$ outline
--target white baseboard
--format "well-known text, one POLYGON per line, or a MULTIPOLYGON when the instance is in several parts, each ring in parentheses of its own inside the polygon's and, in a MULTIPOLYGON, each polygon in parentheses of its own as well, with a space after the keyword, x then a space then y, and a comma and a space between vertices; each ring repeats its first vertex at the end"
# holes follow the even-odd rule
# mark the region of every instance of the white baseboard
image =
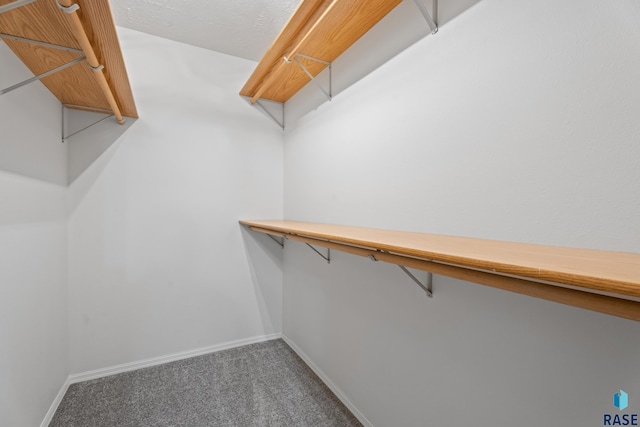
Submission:
POLYGON ((216 345, 188 351, 128 363, 76 374, 70 375, 64 383, 50 407, 41 424, 40 427, 47 427, 51 421, 68 388, 72 384, 80 382, 109 376, 142 368, 154 366, 170 362, 189 358, 228 349, 271 340, 281 338, 281 333, 265 335, 250 338, 232 341, 216 345))
POLYGON ((365 427, 374 427, 372 423, 364 416, 346 396, 329 378, 294 342, 283 333, 281 337, 315 373, 325 384, 338 398, 354 415, 365 427))
POLYGON ((287 343, 354 415, 365 427, 374 427, 372 423, 356 408, 346 396, 312 360, 289 338, 284 333, 273 334, 232 341, 208 347, 132 362, 71 375, 67 379, 63 385, 42 422, 40 427, 47 427, 53 417, 69 386, 75 383, 109 376, 138 369, 149 367, 197 356, 260 342, 281 338, 287 343))
POLYGON ((94 379, 100 378, 144 368, 202 355, 228 349, 271 340, 281 338, 281 333, 274 333, 276 334, 265 335, 233 341, 193 350, 132 362, 80 373, 70 375, 67 382, 71 384, 94 379))
POLYGON ((68 388, 70 384, 68 377, 62 386, 51 405, 40 426, 41 427, 47 427, 51 421, 68 388))

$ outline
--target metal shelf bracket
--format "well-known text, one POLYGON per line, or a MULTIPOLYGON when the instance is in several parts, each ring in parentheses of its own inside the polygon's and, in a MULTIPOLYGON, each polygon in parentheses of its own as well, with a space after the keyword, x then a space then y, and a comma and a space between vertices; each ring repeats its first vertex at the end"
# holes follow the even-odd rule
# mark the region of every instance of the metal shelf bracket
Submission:
MULTIPOLYGON (((330 102, 332 99, 332 66, 331 62, 325 61, 320 59, 305 55, 301 54, 297 54, 292 58, 296 63, 305 73, 310 79, 318 88, 328 99, 330 102), (302 63, 297 57, 300 57, 327 65, 329 70, 329 87, 328 91, 324 88, 322 86, 315 77, 311 73, 302 63)), ((288 63, 291 63, 292 61, 284 56, 284 60, 288 63)))
MULTIPOLYGON (((438 31, 438 27, 436 22, 427 9, 422 0, 414 0, 420 12, 423 16, 431 30, 432 34, 436 34, 438 31)), ((433 0, 433 15, 437 20, 437 4, 438 0, 433 0)))
POLYGON ((327 248, 327 254, 326 256, 319 251, 314 247, 308 243, 304 243, 309 247, 321 257, 324 259, 330 264, 331 258, 330 256, 331 252, 330 253, 330 248, 327 248))
POLYGON ((16 0, 12 2, 2 6, 0 6, 0 14, 7 12, 14 9, 34 2, 38 0, 16 0))
MULTIPOLYGON (((428 274, 426 284, 424 284, 417 278, 405 267, 401 265, 398 265, 399 268, 415 282, 418 286, 424 290, 428 298, 433 298, 432 281, 433 283, 433 274, 429 271, 428 274)), ((375 262, 378 261, 373 254, 370 254, 368 258, 375 262)))
POLYGON ((46 72, 35 76, 7 88, 0 90, 0 95, 3 95, 14 90, 36 81, 65 69, 85 60, 87 57, 82 56, 46 72))
POLYGON ((429 298, 433 298, 432 284, 433 278, 433 274, 429 271, 427 277, 427 282, 428 283, 424 284, 419 280, 405 267, 401 265, 397 266, 405 273, 419 286, 423 289, 429 298))
POLYGON ((268 238, 269 237, 280 246, 281 246, 282 249, 284 249, 284 243, 286 239, 283 235, 282 240, 282 241, 279 240, 275 237, 270 234, 267 234, 268 238))
MULTIPOLYGON (((280 121, 276 116, 276 114, 272 113, 261 101, 261 99, 259 99, 252 105, 259 109, 267 116, 273 121, 284 131, 285 129, 285 107, 284 103, 274 102, 276 101, 269 101, 275 104, 281 104, 280 114, 281 118, 280 121)), ((250 97, 244 97, 251 106, 250 97)))
POLYGON ((115 116, 111 110, 106 110, 94 108, 88 108, 81 106, 77 106, 65 104, 62 104, 62 110, 61 114, 62 122, 62 143, 65 143, 68 139, 101 122, 115 116), (84 110, 104 114, 106 114, 106 116, 68 135, 66 134, 67 130, 66 127, 65 112, 68 108, 72 108, 84 110))
POLYGON ((41 74, 37 75, 4 89, 0 89, 0 95, 2 95, 41 79, 50 75, 54 74, 78 63, 86 60, 86 58, 81 50, 76 49, 65 46, 61 46, 36 40, 16 36, 8 34, 0 33, 0 38, 23 42, 45 47, 68 51, 74 53, 80 54, 81 56, 71 61, 54 68, 41 74))

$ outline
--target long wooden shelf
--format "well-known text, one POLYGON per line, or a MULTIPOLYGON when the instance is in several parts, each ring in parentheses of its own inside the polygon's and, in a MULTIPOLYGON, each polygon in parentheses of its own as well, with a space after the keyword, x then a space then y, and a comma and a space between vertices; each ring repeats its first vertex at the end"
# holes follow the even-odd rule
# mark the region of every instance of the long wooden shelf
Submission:
POLYGON ((240 95, 252 98, 252 103, 261 98, 284 103, 310 81, 309 77, 293 60, 298 59, 314 77, 328 65, 298 55, 310 56, 331 63, 356 41, 399 4, 403 0, 302 0, 295 12, 264 56, 242 89, 240 95))
POLYGON ((439 235, 282 220, 239 221, 255 231, 281 236, 351 253, 362 256, 371 256, 378 260, 423 270, 532 296, 630 319, 640 322, 640 254, 541 245, 439 235))
MULTIPOLYGON (((104 65, 103 71, 108 85, 123 115, 134 118, 138 117, 108 0, 73 0, 80 6, 77 15, 100 65, 104 65)), ((82 45, 74 34, 74 30, 68 16, 57 5, 55 0, 40 0, 0 14, 0 33, 82 50, 82 45)), ((93 71, 84 63, 79 63, 40 80, 65 105, 82 109, 113 110, 93 71)), ((78 54, 16 40, 2 39, 34 74, 38 75, 77 58, 78 54)), ((0 6, 12 3, 8 0, 0 0, 0 6)))

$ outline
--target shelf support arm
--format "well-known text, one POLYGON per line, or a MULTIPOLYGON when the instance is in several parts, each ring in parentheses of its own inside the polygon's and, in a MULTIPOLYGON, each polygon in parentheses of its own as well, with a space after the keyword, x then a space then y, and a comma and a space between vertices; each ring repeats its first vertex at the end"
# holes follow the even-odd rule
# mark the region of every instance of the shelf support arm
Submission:
POLYGON ((318 254, 321 257, 327 261, 327 263, 330 263, 331 259, 330 254, 330 248, 327 248, 327 256, 326 256, 320 252, 314 247, 308 243, 305 242, 305 244, 318 254))
POLYGON ((284 103, 282 103, 282 109, 281 116, 282 114, 282 119, 281 121, 276 118, 260 101, 260 99, 259 99, 255 101, 254 105, 255 105, 260 109, 277 124, 281 127, 284 132, 285 128, 285 114, 284 103))
MULTIPOLYGON (((403 265, 397 264, 399 268, 415 282, 418 286, 424 290, 428 298, 433 298, 433 292, 432 288, 433 274, 430 272, 426 272, 428 273, 427 280, 426 284, 424 284, 417 278, 405 267, 403 265)), ((368 258, 375 262, 379 261, 373 254, 369 254, 368 258)))
MULTIPOLYGON (((422 0, 413 0, 429 26, 431 30, 432 34, 436 34, 438 31, 438 27, 435 21, 427 9, 422 0)), ((433 0, 434 16, 438 17, 437 16, 437 0, 433 0)))
MULTIPOLYGON (((48 71, 28 79, 5 89, 0 90, 0 95, 7 93, 26 85, 56 73, 85 60, 86 58, 84 55, 48 71)), ((0 39, 6 39, 28 43, 40 46, 62 50, 82 55, 84 51, 66 46, 62 46, 40 41, 8 34, 0 33, 0 39)))
POLYGON ((41 41, 17 36, 9 34, 0 33, 0 38, 29 43, 32 44, 50 48, 57 49, 79 54, 83 54, 82 50, 64 46, 49 43, 41 41))
POLYGON ((0 14, 7 12, 14 9, 34 2, 38 0, 16 0, 8 4, 1 6, 0 7, 0 14))
POLYGON ((87 59, 83 56, 82 56, 62 65, 55 68, 44 73, 37 75, 26 80, 11 86, 5 89, 0 90, 0 95, 3 95, 14 90, 31 83, 63 70, 87 59))
POLYGON ((284 235, 282 238, 282 241, 279 240, 275 237, 270 234, 267 234, 268 238, 269 237, 280 246, 281 246, 282 249, 284 249, 284 245, 285 239, 284 235))
POLYGON ((432 284, 433 276, 431 272, 428 272, 426 285, 419 280, 405 267, 401 265, 397 266, 405 273, 420 287, 424 290, 429 298, 433 298, 432 284))
MULTIPOLYGON (((330 102, 332 99, 332 63, 325 61, 309 56, 301 54, 298 54, 292 58, 296 63, 305 73, 311 80, 328 99, 330 102), (327 92, 320 84, 315 77, 311 73, 302 63, 298 58, 298 56, 314 61, 322 63, 328 66, 329 72, 329 91, 327 92)), ((285 57, 284 60, 290 63, 292 61, 285 57)))
POLYGON ((265 234, 274 241, 280 246, 284 249, 284 243, 287 238, 286 234, 273 231, 258 227, 250 226, 249 225, 249 229, 253 231, 259 232, 265 234), (275 236, 281 237, 282 241, 278 240, 275 236))
POLYGON ((87 126, 68 135, 66 135, 66 127, 65 112, 67 108, 67 104, 62 104, 62 143, 65 143, 68 139, 101 122, 114 116, 111 110, 104 110, 98 111, 95 108, 93 112, 104 114, 107 116, 103 117, 87 126))

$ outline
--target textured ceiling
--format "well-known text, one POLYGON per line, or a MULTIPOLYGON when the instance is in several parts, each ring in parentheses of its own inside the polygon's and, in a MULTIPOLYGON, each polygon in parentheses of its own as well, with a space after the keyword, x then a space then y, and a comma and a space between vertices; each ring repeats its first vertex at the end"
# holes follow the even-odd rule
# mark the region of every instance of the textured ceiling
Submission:
POLYGON ((294 11, 300 0, 111 0, 111 5, 117 25, 174 40, 236 56, 254 60, 260 59, 294 11))

